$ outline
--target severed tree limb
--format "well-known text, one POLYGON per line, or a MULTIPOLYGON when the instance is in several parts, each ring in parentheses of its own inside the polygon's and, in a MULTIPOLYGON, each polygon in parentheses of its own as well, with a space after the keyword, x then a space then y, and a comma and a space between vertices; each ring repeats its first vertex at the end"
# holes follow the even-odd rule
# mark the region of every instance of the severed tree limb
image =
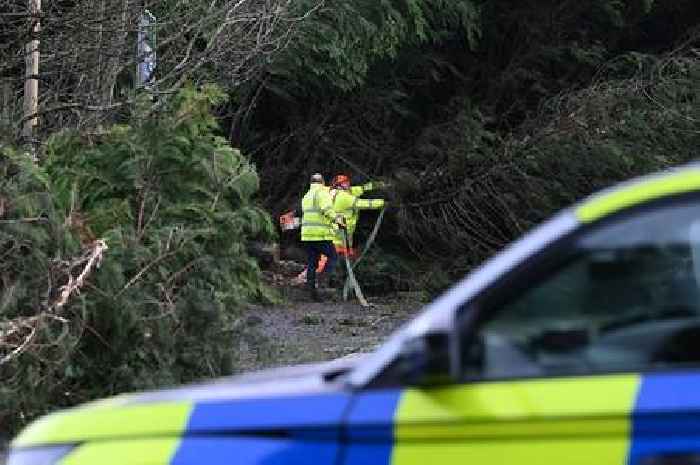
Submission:
POLYGON ((109 248, 104 240, 95 241, 87 258, 87 264, 75 280, 70 274, 68 284, 61 287, 61 293, 57 302, 52 305, 54 311, 63 307, 67 302, 70 295, 74 293, 79 294, 80 289, 83 285, 86 278, 93 269, 99 267, 103 258, 103 254, 109 248))
POLYGON ((18 356, 24 352, 34 340, 37 332, 38 325, 34 326, 31 326, 31 330, 29 335, 25 337, 24 341, 12 351, 3 357, 0 361, 0 366, 10 361, 18 356))
POLYGON ((32 346, 42 325, 51 320, 57 321, 63 324, 67 324, 68 320, 60 316, 60 311, 67 303, 71 295, 79 293, 87 278, 94 269, 98 268, 108 247, 104 240, 97 240, 92 243, 89 250, 78 260, 70 265, 68 269, 68 283, 60 287, 60 294, 58 299, 37 315, 30 317, 18 317, 3 324, 6 328, 0 328, 0 348, 13 348, 0 359, 0 366, 13 360, 26 351, 32 346), (72 275, 71 270, 78 265, 83 265, 82 269, 75 279, 72 275), (14 341, 21 338, 20 343, 14 341), (28 330, 28 334, 21 334, 28 330))

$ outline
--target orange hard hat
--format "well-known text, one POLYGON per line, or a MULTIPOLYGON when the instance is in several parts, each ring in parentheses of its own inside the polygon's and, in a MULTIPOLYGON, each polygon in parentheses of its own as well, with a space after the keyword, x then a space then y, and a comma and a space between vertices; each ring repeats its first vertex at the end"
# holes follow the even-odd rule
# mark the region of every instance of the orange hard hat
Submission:
POLYGON ((332 187, 336 187, 346 188, 346 189, 350 187, 350 178, 348 175, 344 174, 337 174, 332 180, 332 187))

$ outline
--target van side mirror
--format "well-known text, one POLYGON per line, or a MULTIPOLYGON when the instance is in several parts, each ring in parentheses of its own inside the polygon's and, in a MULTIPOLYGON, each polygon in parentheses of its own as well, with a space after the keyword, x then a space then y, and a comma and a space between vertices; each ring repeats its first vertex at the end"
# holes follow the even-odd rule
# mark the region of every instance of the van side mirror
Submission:
POLYGON ((441 384, 452 381, 451 368, 450 334, 446 332, 431 332, 406 340, 403 345, 398 360, 398 368, 402 382, 407 385, 414 386, 421 386, 441 384))

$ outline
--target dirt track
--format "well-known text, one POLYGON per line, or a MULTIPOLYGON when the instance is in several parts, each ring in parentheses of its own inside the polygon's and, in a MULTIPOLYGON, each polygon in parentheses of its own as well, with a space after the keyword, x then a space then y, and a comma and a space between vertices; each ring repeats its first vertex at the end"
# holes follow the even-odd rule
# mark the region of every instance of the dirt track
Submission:
POLYGON ((280 294, 284 303, 270 306, 250 306, 245 316, 245 331, 238 348, 238 370, 243 371, 261 368, 332 359, 352 353, 370 351, 382 343, 391 332, 418 312, 424 305, 416 294, 380 296, 368 296, 368 300, 373 304, 371 308, 363 308, 355 301, 343 302, 338 293, 332 290, 324 290, 323 294, 327 300, 322 303, 311 302, 301 288, 289 285, 289 279, 294 273, 277 270, 276 274, 268 273, 268 281, 280 294))

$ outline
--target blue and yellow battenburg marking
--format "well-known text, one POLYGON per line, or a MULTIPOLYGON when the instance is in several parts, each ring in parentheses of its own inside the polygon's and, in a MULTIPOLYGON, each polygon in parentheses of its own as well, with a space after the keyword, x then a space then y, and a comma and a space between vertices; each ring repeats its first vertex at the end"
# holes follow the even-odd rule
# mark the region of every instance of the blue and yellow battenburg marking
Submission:
MULTIPOLYGON (((143 402, 137 397, 128 397, 86 405, 47 416, 31 425, 13 441, 12 448, 18 448, 56 444, 79 444, 60 461, 60 465, 162 465, 225 464, 236 463, 244 464, 306 463, 312 457, 315 463, 330 464, 338 457, 342 419, 350 402, 350 395, 342 393, 197 402, 173 400, 158 401, 157 392, 149 402, 143 402)), ((185 389, 181 398, 186 399, 187 395, 185 389)))
POLYGON ((243 400, 199 403, 194 408, 187 427, 187 435, 182 441, 171 462, 172 465, 206 464, 210 465, 249 464, 300 464, 305 463, 334 464, 339 452, 342 419, 350 402, 350 396, 346 394, 320 394, 288 397, 275 397, 243 400), (243 433, 236 438, 236 432, 243 433))
POLYGON ((475 383, 437 389, 371 390, 355 394, 343 393, 196 402, 183 401, 135 403, 126 398, 63 412, 31 425, 14 443, 14 447, 72 442, 82 443, 61 461, 61 465, 124 464, 137 465, 252 464, 366 464, 389 465, 479 463, 638 465, 650 457, 700 452, 700 371, 670 374, 616 375, 475 383))
MULTIPOLYGON (((407 390, 397 397, 393 422, 391 447, 386 452, 390 459, 382 463, 402 465, 433 463, 452 463, 591 464, 625 464, 630 430, 630 415, 639 383, 639 376, 627 375, 591 378, 571 378, 527 381, 479 383, 433 390, 407 390)), ((358 401, 359 410, 351 420, 358 432, 365 429, 363 425, 380 422, 378 418, 371 418, 370 408, 362 414, 363 402, 358 401)), ((356 463, 369 463, 363 456, 358 455, 356 463)), ((374 394, 363 394, 370 405, 374 394)))
POLYGON ((479 383, 442 389, 371 392, 360 394, 349 420, 350 447, 346 455, 348 465, 371 463, 401 465, 440 463, 547 464, 639 464, 652 457, 700 452, 700 373, 680 374, 618 375, 509 382, 479 383), (390 412, 391 421, 382 420, 390 412))

